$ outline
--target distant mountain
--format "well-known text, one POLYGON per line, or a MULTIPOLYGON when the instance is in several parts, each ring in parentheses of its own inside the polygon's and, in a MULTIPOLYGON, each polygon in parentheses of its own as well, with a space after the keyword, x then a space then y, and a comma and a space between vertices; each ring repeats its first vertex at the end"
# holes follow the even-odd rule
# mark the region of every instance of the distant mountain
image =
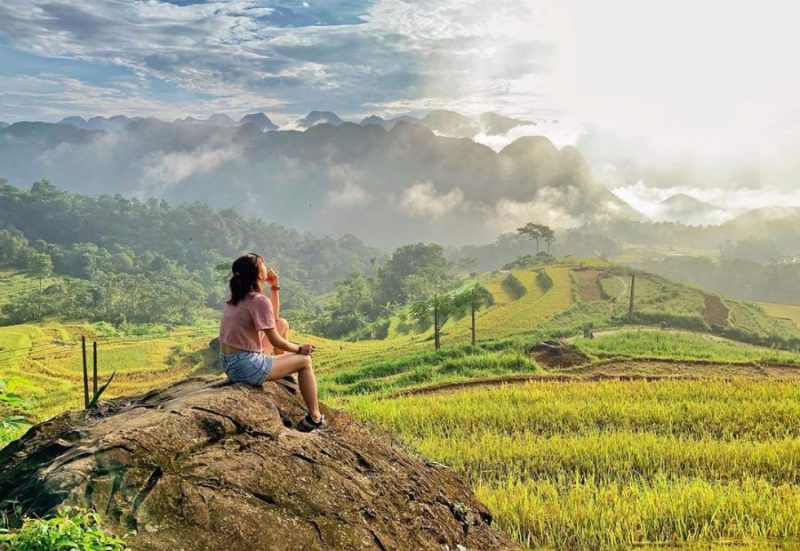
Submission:
POLYGON ((506 134, 512 129, 519 126, 531 126, 537 124, 534 122, 512 118, 500 115, 493 112, 487 112, 480 115, 479 120, 482 131, 489 135, 502 135, 506 134))
POLYGON ((775 206, 751 210, 726 222, 719 227, 719 231, 730 240, 758 239, 773 242, 781 251, 790 251, 794 254, 800 254, 800 207, 789 207, 775 206))
POLYGON ((277 130, 279 127, 275 124, 262 112, 248 114, 240 118, 239 125, 252 124, 263 131, 268 131, 277 130))
POLYGON ((226 114, 221 114, 217 113, 212 115, 208 118, 207 123, 216 126, 226 127, 230 127, 237 126, 237 123, 231 117, 226 114))
POLYGON ((327 111, 311 111, 306 117, 302 118, 297 121, 297 126, 303 129, 307 129, 319 124, 327 124, 335 126, 341 125, 344 121, 335 114, 335 113, 327 111))
POLYGON ((404 115, 389 119, 384 119, 376 115, 372 115, 362 120, 359 124, 362 125, 372 124, 380 126, 387 130, 391 130, 399 121, 410 122, 419 124, 423 124, 421 119, 408 115, 404 115))
MULTIPOLYGON (((256 125, 217 126, 189 121, 166 122, 155 119, 133 120, 116 133, 84 130, 66 124, 18 123, 0 131, 0 175, 19 185, 46 177, 61 188, 88 194, 119 193, 130 196, 164 198, 173 202, 200 201, 303 230, 335 235, 353 233, 373 245, 388 247, 416 241, 431 241, 453 245, 492 241, 499 232, 512 231, 529 220, 562 228, 599 220, 640 217, 621 200, 594 181, 579 151, 570 147, 559 149, 544 137, 522 137, 499 152, 470 140, 439 136, 419 122, 396 121, 390 131, 376 124, 316 124, 303 131, 262 132, 256 125)), ((430 124, 464 123, 463 119, 442 112, 427 119, 430 124)), ((308 122, 331 119, 311 113, 308 122)))
POLYGON ((451 110, 434 110, 421 119, 412 116, 406 115, 390 119, 386 119, 373 115, 362 120, 359 125, 374 124, 390 130, 400 121, 418 123, 440 135, 445 136, 464 138, 472 138, 481 132, 490 135, 504 135, 513 128, 520 126, 536 125, 536 123, 529 121, 507 117, 491 112, 484 113, 476 117, 469 117, 451 110))
POLYGON ((421 123, 430 129, 440 134, 457 137, 472 137, 478 133, 479 128, 473 119, 453 111, 443 110, 434 110, 422 119, 421 123))
POLYGON ((365 125, 372 124, 380 126, 386 128, 391 122, 376 115, 372 115, 363 119, 359 124, 363 126, 365 125))
POLYGON ((86 130, 101 130, 114 132, 120 129, 133 120, 140 120, 141 117, 130 118, 124 115, 118 115, 108 118, 100 116, 93 117, 87 120, 79 116, 71 116, 63 119, 57 124, 65 124, 86 130))
POLYGON ((39 122, 17 122, 0 130, 0 145, 10 149, 16 146, 25 146, 28 151, 33 147, 54 147, 61 144, 86 144, 105 134, 103 131, 93 131, 81 129, 69 124, 58 124, 39 122))
POLYGON ((690 195, 684 193, 680 193, 671 196, 660 203, 658 211, 655 217, 657 221, 669 221, 692 225, 717 225, 723 221, 728 216, 727 212, 709 203, 701 201, 690 195))

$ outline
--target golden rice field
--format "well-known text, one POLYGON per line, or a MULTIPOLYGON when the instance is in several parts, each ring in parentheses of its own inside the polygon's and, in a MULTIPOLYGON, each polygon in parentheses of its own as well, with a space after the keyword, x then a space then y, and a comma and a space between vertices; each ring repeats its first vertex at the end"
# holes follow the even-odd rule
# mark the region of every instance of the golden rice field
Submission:
POLYGON ((800 331, 800 306, 796 305, 790 305, 761 302, 756 303, 770 316, 778 319, 790 321, 800 331))
POLYGON ((142 393, 189 375, 201 366, 187 361, 175 362, 177 355, 188 356, 191 352, 204 349, 216 333, 216 328, 200 326, 170 331, 166 334, 135 337, 97 337, 91 324, 63 324, 54 322, 0 327, 0 379, 7 381, 9 389, 25 397, 32 405, 30 412, 35 419, 41 420, 71 408, 83 407, 82 356, 80 341, 81 334, 87 336, 87 349, 89 372, 92 366, 91 340, 98 340, 98 367, 100 384, 116 371, 115 379, 104 396, 110 397, 142 393))
POLYGON ((777 542, 800 546, 800 383, 740 379, 708 381, 618 382, 542 382, 382 400, 351 398, 349 408, 359 416, 398 434, 422 455, 451 466, 468 477, 479 498, 490 508, 499 526, 527 546, 566 549, 616 549, 638 545, 727 544, 765 545, 777 542))

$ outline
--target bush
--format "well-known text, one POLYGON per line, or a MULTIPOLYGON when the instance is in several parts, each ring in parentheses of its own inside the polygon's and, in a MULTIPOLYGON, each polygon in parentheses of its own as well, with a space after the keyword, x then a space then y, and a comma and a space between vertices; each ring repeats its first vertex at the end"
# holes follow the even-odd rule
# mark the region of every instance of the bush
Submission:
POLYGON ((545 270, 542 270, 537 273, 536 282, 539 287, 543 293, 548 291, 553 285, 553 281, 551 277, 547 274, 545 270))
POLYGON ((519 280, 513 273, 509 273, 502 283, 503 287, 509 294, 515 301, 523 296, 524 296, 527 290, 524 286, 519 280))
POLYGON ((38 519, 26 518, 21 529, 14 531, 0 529, 0 544, 5 548, 13 549, 17 551, 55 551, 76 549, 77 550, 120 551, 128 549, 123 539, 112 536, 106 533, 101 529, 99 515, 76 508, 64 508, 59 512, 59 516, 49 519, 38 519))

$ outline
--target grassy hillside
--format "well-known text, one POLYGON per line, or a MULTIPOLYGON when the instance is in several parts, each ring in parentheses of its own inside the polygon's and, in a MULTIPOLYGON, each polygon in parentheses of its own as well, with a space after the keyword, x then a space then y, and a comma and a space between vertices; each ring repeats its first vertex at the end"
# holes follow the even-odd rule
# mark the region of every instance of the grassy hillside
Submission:
MULTIPOLYGON (((800 332, 793 308, 736 301, 646 273, 635 274, 634 315, 629 317, 630 272, 614 266, 572 259, 558 264, 486 273, 476 277, 491 293, 494 303, 476 314, 478 345, 470 345, 470 318, 447 320, 442 331, 442 351, 433 351, 432 328, 422 328, 403 311, 391 320, 386 339, 348 342, 295 334, 292 339, 317 344, 315 359, 323 400, 395 432, 420 453, 466 474, 503 529, 525 545, 564 549, 626 548, 638 544, 671 545, 693 543, 759 544, 800 539, 800 493, 795 474, 800 453, 800 353, 763 345, 800 342, 800 332), (562 337, 575 346, 579 365, 556 367, 527 352, 539 340, 562 337), (585 327, 593 327, 594 339, 582 337, 585 327), (672 330, 658 329, 663 322, 670 322, 672 330)), ((215 355, 206 347, 217 332, 217 318, 211 315, 204 323, 184 328, 152 328, 144 335, 118 334, 110 325, 53 321, 0 328, 0 379, 31 402, 29 413, 34 421, 82 404, 80 335, 99 342, 101 379, 118 370, 108 396, 140 393, 198 372, 215 369, 215 355)), ((27 284, 19 274, 9 276, 9 286, 27 284)))

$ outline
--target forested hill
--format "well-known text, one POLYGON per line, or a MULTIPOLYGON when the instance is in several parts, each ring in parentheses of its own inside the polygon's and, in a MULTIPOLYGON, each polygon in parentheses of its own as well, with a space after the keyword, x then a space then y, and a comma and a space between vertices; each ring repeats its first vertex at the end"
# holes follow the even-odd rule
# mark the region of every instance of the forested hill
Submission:
MULTIPOLYGON (((165 202, 151 199, 144 202, 118 195, 91 197, 66 192, 45 181, 36 182, 29 190, 19 189, 0 179, 0 264, 14 268, 77 279, 66 283, 79 286, 72 289, 74 303, 80 303, 83 297, 94 303, 113 300, 107 294, 120 287, 130 293, 134 287, 144 296, 153 296, 155 301, 183 300, 189 309, 204 304, 213 305, 221 299, 220 271, 215 268, 248 251, 259 251, 279 270, 287 285, 294 287, 290 295, 297 306, 314 294, 330 290, 343 274, 367 271, 382 254, 349 234, 337 239, 304 234, 255 218, 246 218, 231 209, 218 211, 198 202, 172 206, 165 202), (143 286, 153 287, 148 293, 143 286)), ((130 321, 131 311, 115 312, 109 301, 108 322, 123 314, 130 321)), ((186 315, 165 311, 162 317, 185 319, 186 315)), ((59 296, 59 289, 51 289, 44 298, 59 296)), ((141 321, 155 321, 142 312, 141 321)), ((79 310, 72 313, 84 318, 86 313, 79 310)))

